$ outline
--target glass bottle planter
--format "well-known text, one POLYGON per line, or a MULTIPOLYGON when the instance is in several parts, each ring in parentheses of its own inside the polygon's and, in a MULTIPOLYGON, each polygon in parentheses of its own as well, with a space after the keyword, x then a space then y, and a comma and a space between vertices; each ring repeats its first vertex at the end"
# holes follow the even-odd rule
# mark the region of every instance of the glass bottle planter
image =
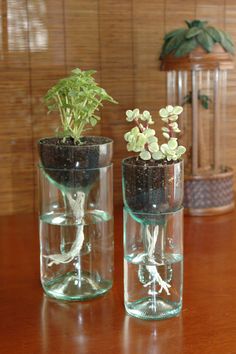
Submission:
MULTIPOLYGON (((39 166, 40 216, 40 249, 41 271, 41 283, 47 295, 61 300, 87 300, 103 294, 111 288, 113 280, 113 168, 111 163, 112 151, 112 143, 110 139, 100 141, 100 137, 96 137, 96 144, 77 146, 66 146, 66 153, 61 146, 54 147, 50 142, 40 143, 46 146, 40 146, 41 162, 39 166), (57 168, 52 168, 52 162, 47 157, 53 149, 62 149, 57 168), (71 165, 64 168, 58 168, 67 163, 71 165)), ((53 165, 57 157, 53 154, 53 165)))
POLYGON ((131 315, 143 319, 161 319, 175 316, 181 311, 182 303, 183 254, 182 245, 182 235, 183 215, 182 211, 183 191, 183 161, 163 164, 151 164, 132 157, 122 161, 123 187, 124 215, 124 298, 126 311, 131 315))

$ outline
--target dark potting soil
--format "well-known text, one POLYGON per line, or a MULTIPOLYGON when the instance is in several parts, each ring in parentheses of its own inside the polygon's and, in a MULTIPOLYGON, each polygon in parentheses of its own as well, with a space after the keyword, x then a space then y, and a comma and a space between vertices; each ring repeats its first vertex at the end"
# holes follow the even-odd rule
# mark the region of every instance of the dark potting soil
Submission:
POLYGON ((123 192, 125 205, 132 211, 138 213, 148 213, 169 212, 177 209, 182 205, 183 195, 183 168, 181 168, 182 161, 160 163, 160 162, 153 160, 145 161, 135 157, 130 157, 123 162, 123 192))
POLYGON ((54 137, 41 139, 38 145, 41 164, 47 174, 57 183, 66 187, 75 188, 79 186, 85 187, 96 179, 99 173, 98 168, 110 165, 112 158, 112 140, 108 138, 99 136, 97 137, 93 136, 91 137, 82 137, 79 144, 75 144, 73 139, 69 138, 64 141, 60 138, 54 137))
POLYGON ((81 138, 79 142, 75 142, 73 138, 70 137, 65 139, 58 137, 53 137, 41 139, 40 142, 42 142, 42 144, 50 144, 48 145, 54 144, 62 146, 84 146, 97 145, 109 143, 111 141, 109 138, 97 136, 89 136, 85 137, 81 137, 81 138))

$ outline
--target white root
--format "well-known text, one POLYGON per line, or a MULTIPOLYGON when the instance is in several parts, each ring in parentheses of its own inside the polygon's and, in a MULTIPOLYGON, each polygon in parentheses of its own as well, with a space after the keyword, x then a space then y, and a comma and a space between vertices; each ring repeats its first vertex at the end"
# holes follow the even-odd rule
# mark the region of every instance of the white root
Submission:
POLYGON ((154 256, 155 249, 156 245, 158 239, 159 227, 157 224, 154 229, 154 232, 152 236, 149 229, 149 226, 146 227, 146 238, 148 245, 147 249, 148 257, 148 261, 154 265, 146 265, 146 269, 147 269, 152 278, 152 280, 145 284, 144 287, 145 287, 149 286, 155 282, 157 282, 160 286, 160 288, 159 293, 160 293, 164 290, 168 296, 169 294, 170 296, 169 288, 172 286, 163 280, 158 272, 157 267, 158 266, 162 265, 162 264, 155 261, 154 256))
POLYGON ((73 243, 71 247, 70 251, 64 254, 55 254, 43 256, 51 261, 47 264, 50 268, 53 264, 59 265, 57 264, 65 264, 70 262, 77 256, 78 256, 83 245, 84 241, 84 228, 83 221, 84 213, 85 193, 83 192, 78 191, 75 195, 75 200, 68 192, 67 196, 70 206, 76 219, 76 223, 78 224, 75 241, 73 243))

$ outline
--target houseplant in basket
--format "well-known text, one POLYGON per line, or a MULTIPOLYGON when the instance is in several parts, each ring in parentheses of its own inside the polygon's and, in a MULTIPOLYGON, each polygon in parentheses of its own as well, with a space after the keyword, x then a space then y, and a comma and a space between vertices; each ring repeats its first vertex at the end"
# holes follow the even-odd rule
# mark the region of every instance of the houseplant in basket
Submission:
POLYGON ((112 186, 112 153, 113 143, 111 139, 99 136, 84 136, 85 131, 95 126, 100 119, 96 112, 102 105, 103 101, 115 102, 104 89, 98 86, 93 77, 94 71, 83 71, 75 68, 69 76, 61 80, 46 93, 45 101, 50 111, 58 111, 61 119, 61 125, 56 137, 43 138, 38 143, 40 162, 40 231, 41 253, 41 279, 44 290, 49 295, 58 299, 71 300, 85 300, 102 294, 108 290, 112 284, 113 255, 112 186))
POLYGON ((173 30, 165 35, 161 52, 161 70, 166 71, 167 87, 167 101, 173 105, 189 103, 185 107, 184 112, 179 122, 181 129, 181 140, 187 148, 185 163, 184 203, 185 213, 193 215, 213 215, 221 214, 231 211, 234 207, 233 176, 233 169, 226 164, 226 143, 227 101, 227 79, 234 68, 234 44, 230 35, 226 32, 209 24, 205 21, 196 19, 191 21, 185 21, 187 26, 173 30))
POLYGON ((180 132, 177 121, 183 110, 180 106, 173 107, 169 105, 158 112, 165 125, 161 130, 166 142, 160 145, 154 129, 149 126, 154 123, 148 110, 141 113, 138 109, 126 111, 127 121, 135 122, 135 127, 125 134, 128 151, 137 152, 138 156, 129 157, 123 160, 122 165, 124 209, 124 237, 125 267, 124 271, 125 281, 125 306, 128 313, 134 316, 145 319, 159 319, 174 316, 180 312, 182 304, 182 212, 183 190, 183 162, 181 158, 185 151, 185 147, 179 146, 176 135, 180 132))

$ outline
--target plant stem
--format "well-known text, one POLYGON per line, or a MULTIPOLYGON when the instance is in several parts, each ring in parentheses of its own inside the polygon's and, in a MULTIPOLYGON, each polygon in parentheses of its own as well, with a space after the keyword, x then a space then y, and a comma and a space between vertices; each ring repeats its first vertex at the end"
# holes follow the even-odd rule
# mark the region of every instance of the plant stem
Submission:
POLYGON ((85 124, 82 120, 81 123, 80 123, 78 128, 77 131, 76 137, 74 137, 74 139, 75 141, 79 141, 79 139, 83 130, 84 130, 84 128, 85 124))
POLYGON ((139 124, 138 118, 134 120, 139 129, 141 133, 145 131, 147 128, 148 130, 148 124, 144 127, 140 122, 139 124))
POLYGON ((63 105, 59 94, 58 93, 56 94, 58 102, 59 103, 58 106, 59 111, 62 124, 62 126, 64 126, 66 121, 66 116, 63 111, 63 105))
POLYGON ((169 134, 170 138, 174 137, 174 131, 172 127, 173 126, 170 126, 171 123, 173 123, 169 120, 167 124, 168 124, 169 134))

